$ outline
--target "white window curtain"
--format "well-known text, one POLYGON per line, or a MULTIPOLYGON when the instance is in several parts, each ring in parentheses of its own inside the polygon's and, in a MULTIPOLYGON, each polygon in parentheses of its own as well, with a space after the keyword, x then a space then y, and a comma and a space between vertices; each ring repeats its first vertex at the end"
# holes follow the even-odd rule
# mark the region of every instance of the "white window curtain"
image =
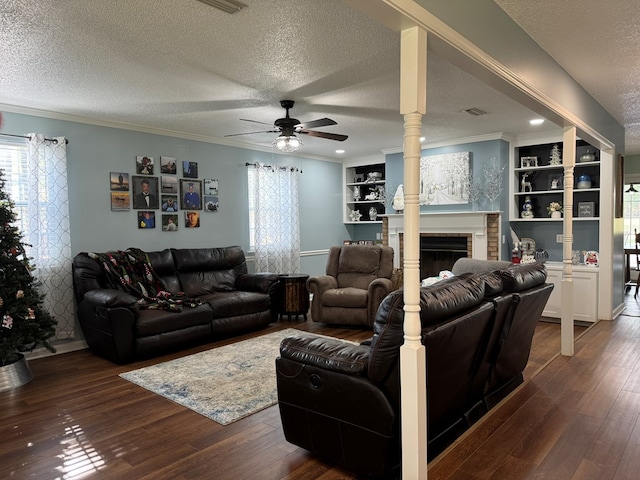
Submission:
POLYGON ((272 166, 256 164, 248 166, 255 169, 252 184, 253 192, 255 231, 254 235, 255 257, 255 272, 271 272, 281 274, 300 273, 300 243, 299 220, 298 179, 299 172, 298 168, 272 166))
POLYGON ((34 275, 41 284, 41 290, 45 295, 44 307, 58 322, 55 340, 74 339, 75 331, 72 278, 67 175, 66 142, 64 136, 46 140, 43 134, 30 133, 27 142, 28 205, 26 209, 27 219, 22 219, 24 227, 23 235, 24 241, 30 245, 26 247, 27 253, 32 258, 35 265, 34 275))

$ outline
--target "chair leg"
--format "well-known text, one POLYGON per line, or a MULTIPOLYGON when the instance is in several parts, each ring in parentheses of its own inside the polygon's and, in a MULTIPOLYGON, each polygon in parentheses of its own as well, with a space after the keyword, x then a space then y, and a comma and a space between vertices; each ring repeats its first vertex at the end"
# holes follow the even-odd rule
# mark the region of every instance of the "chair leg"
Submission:
POLYGON ((634 299, 636 299, 638 294, 638 292, 640 288, 640 273, 636 281, 636 286, 634 295, 634 299))

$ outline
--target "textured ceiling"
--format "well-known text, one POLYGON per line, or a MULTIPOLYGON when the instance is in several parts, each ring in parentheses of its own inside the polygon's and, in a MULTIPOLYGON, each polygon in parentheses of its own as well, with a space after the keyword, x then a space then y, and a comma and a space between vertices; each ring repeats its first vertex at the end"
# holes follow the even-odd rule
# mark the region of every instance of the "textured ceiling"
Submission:
POLYGON ((640 10, 638 0, 583 0, 579 2, 552 0, 525 1, 521 0, 494 0, 517 24, 545 50, 613 116, 625 129, 626 155, 640 155, 640 28, 640 10))
MULTIPOLYGON (((71 115, 78 120, 197 136, 229 144, 268 148, 275 134, 257 134, 223 138, 227 135, 263 129, 259 126, 239 119, 249 119, 270 124, 285 113, 278 104, 282 98, 297 101, 291 115, 304 122, 327 116, 338 123, 318 130, 349 135, 345 143, 303 136, 305 154, 337 159, 336 148, 345 148, 347 158, 379 153, 381 149, 402 147, 403 120, 399 113, 399 36, 338 0, 242 0, 249 7, 231 16, 195 0, 2 0, 0 6, 0 103, 6 108, 23 107, 71 115)), ((428 57, 428 110, 424 130, 429 142, 500 132, 511 133, 530 132, 528 121, 535 114, 433 54, 428 57), (472 117, 462 111, 474 106, 490 113, 482 117, 472 117)), ((579 63, 570 52, 583 45, 557 47, 552 39, 548 49, 539 38, 555 30, 535 30, 538 22, 525 21, 547 6, 549 22, 560 22, 549 5, 563 2, 496 0, 503 9, 526 28, 534 29, 529 33, 578 79, 620 122, 638 121, 628 101, 637 90, 622 90, 621 79, 617 77, 618 93, 603 94, 600 78, 615 79, 615 74, 604 74, 596 57, 584 55, 579 63), (575 73, 563 63, 567 55, 569 65, 577 63, 575 73)), ((575 11, 567 10, 575 30, 587 36, 596 27, 576 21, 575 11)), ((636 77, 626 78, 632 86, 636 77)))

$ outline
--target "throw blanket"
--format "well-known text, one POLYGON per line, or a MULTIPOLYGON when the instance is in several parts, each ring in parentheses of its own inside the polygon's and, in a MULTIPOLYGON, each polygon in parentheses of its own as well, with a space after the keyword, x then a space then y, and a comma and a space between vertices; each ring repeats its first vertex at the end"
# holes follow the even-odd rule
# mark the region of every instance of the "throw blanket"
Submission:
POLYGON ((162 282, 153 269, 147 254, 142 250, 135 248, 130 248, 124 251, 115 251, 103 253, 86 253, 89 257, 99 262, 105 271, 108 287, 122 290, 138 298, 139 307, 145 309, 159 309, 179 311, 185 306, 194 307, 201 304, 200 300, 187 297, 184 293, 172 294, 164 289, 162 282))

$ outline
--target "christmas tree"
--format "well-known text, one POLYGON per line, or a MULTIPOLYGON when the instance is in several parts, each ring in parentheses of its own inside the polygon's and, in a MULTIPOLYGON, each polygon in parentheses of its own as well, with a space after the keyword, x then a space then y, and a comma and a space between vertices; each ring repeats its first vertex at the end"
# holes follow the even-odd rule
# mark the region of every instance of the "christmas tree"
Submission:
POLYGON ((38 289, 40 284, 32 275, 33 268, 27 256, 20 232, 13 224, 16 220, 13 203, 5 191, 4 171, 0 170, 0 321, 0 366, 12 363, 19 359, 19 353, 32 351, 35 347, 42 345, 52 352, 56 351, 48 341, 55 335, 56 320, 43 308, 43 296, 38 289))

